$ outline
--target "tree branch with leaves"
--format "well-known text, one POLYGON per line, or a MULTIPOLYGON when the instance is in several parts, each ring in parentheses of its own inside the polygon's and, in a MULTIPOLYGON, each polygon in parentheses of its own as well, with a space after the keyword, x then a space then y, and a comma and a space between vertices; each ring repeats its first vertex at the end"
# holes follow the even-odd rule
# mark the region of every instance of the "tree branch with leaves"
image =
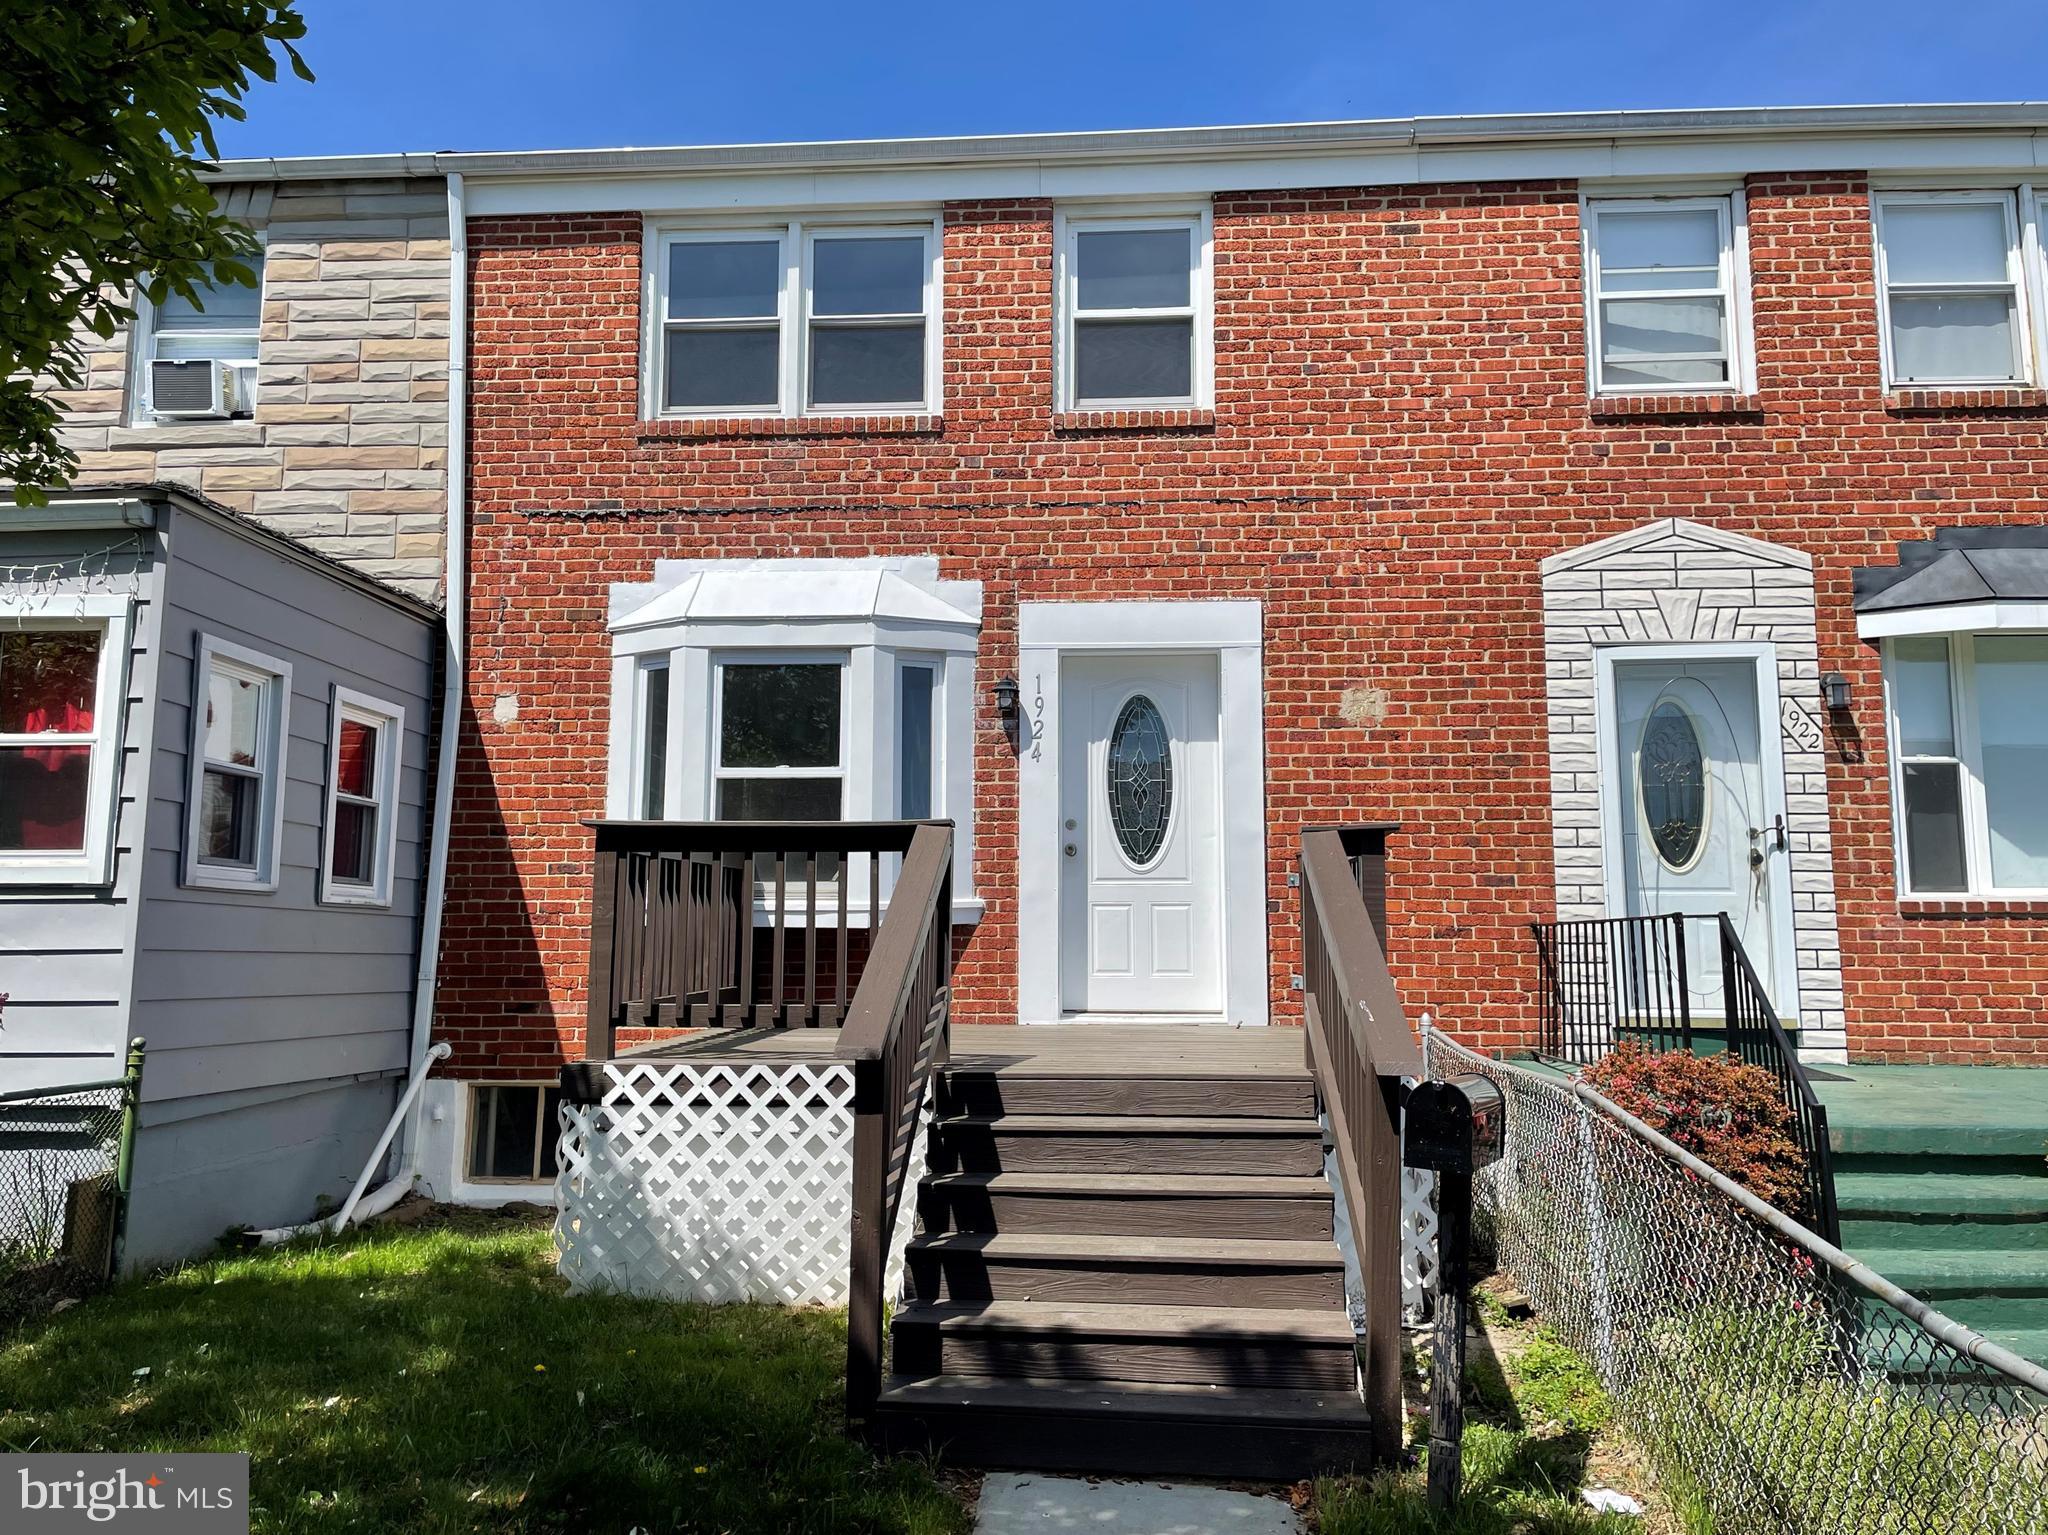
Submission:
POLYGON ((17 502, 40 505, 44 488, 68 485, 80 466, 60 437, 61 407, 47 392, 85 389, 93 339, 109 340, 134 319, 137 290, 156 303, 173 293, 201 304, 209 281, 256 286, 254 234, 224 214, 203 174, 218 156, 214 120, 244 120, 243 101, 254 80, 275 81, 280 55, 301 80, 314 78, 294 45, 307 30, 294 5, 227 0, 0 0, 0 479, 14 481, 17 502))

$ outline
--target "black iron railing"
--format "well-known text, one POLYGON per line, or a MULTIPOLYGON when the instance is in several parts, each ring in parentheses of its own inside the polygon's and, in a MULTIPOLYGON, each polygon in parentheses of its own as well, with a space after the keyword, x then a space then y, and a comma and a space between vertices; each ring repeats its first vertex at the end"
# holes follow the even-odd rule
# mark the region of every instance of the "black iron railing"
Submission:
POLYGON ((1692 1037, 1683 917, 1673 914, 1533 924, 1540 974, 1540 1047, 1545 1054, 1577 1064, 1590 1064, 1602 1058, 1620 1038, 1635 1039, 1654 1050, 1691 1049, 1692 1037))
POLYGON ((1838 1241, 1839 1229, 1827 1115, 1728 914, 1673 914, 1532 924, 1539 966, 1539 1051, 1578 1066, 1596 1063, 1620 1041, 1633 1039, 1654 1050, 1692 1050, 1696 1041, 1691 988, 1700 978, 1689 975, 1687 924, 1712 924, 1719 956, 1725 1047, 1739 1058, 1771 1073, 1778 1083, 1805 1163, 1806 1208, 1793 1212, 1830 1241, 1838 1241))

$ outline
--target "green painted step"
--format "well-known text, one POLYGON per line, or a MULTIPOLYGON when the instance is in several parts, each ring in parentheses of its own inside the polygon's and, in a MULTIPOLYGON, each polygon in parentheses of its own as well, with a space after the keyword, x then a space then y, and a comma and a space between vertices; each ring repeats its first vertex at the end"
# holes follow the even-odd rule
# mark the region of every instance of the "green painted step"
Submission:
POLYGON ((2048 1298, 2048 1250, 1967 1248, 1940 1247, 1852 1249, 1857 1257, 1890 1281, 1947 1313, 1950 1298, 2003 1296, 2048 1298))
POLYGON ((1910 1169, 1912 1165, 1900 1158, 1898 1170, 1837 1172, 1837 1205, 1844 1219, 1923 1215, 1964 1219, 1982 1217, 2048 1221, 2048 1163, 2035 1173, 1923 1172, 1910 1169))

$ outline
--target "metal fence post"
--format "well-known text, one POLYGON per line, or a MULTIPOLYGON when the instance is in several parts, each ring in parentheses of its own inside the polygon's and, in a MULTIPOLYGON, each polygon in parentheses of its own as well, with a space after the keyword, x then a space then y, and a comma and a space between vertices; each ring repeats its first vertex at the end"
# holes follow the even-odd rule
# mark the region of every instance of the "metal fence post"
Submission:
POLYGON ((122 1112, 115 1171, 114 1227, 109 1249, 109 1281, 119 1276, 123 1262, 129 1206, 133 1187, 134 1153, 138 1125, 145 1052, 145 1039, 137 1037, 130 1040, 122 1081, 122 1112))

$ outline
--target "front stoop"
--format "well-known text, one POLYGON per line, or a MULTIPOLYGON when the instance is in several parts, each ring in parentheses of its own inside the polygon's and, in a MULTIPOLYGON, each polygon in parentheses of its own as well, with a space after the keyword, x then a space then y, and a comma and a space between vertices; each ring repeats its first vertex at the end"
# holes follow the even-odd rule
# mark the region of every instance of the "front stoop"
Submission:
POLYGON ((911 1298, 891 1323, 891 1371, 869 1429, 879 1446, 987 1467, 1290 1479, 1371 1464, 1370 1421, 1361 1397, 1311 1080, 1306 1073, 1147 1075, 1136 1069, 1042 1075, 1023 1069, 964 1065, 941 1073, 927 1176, 916 1194, 920 1228, 906 1255, 911 1298))

